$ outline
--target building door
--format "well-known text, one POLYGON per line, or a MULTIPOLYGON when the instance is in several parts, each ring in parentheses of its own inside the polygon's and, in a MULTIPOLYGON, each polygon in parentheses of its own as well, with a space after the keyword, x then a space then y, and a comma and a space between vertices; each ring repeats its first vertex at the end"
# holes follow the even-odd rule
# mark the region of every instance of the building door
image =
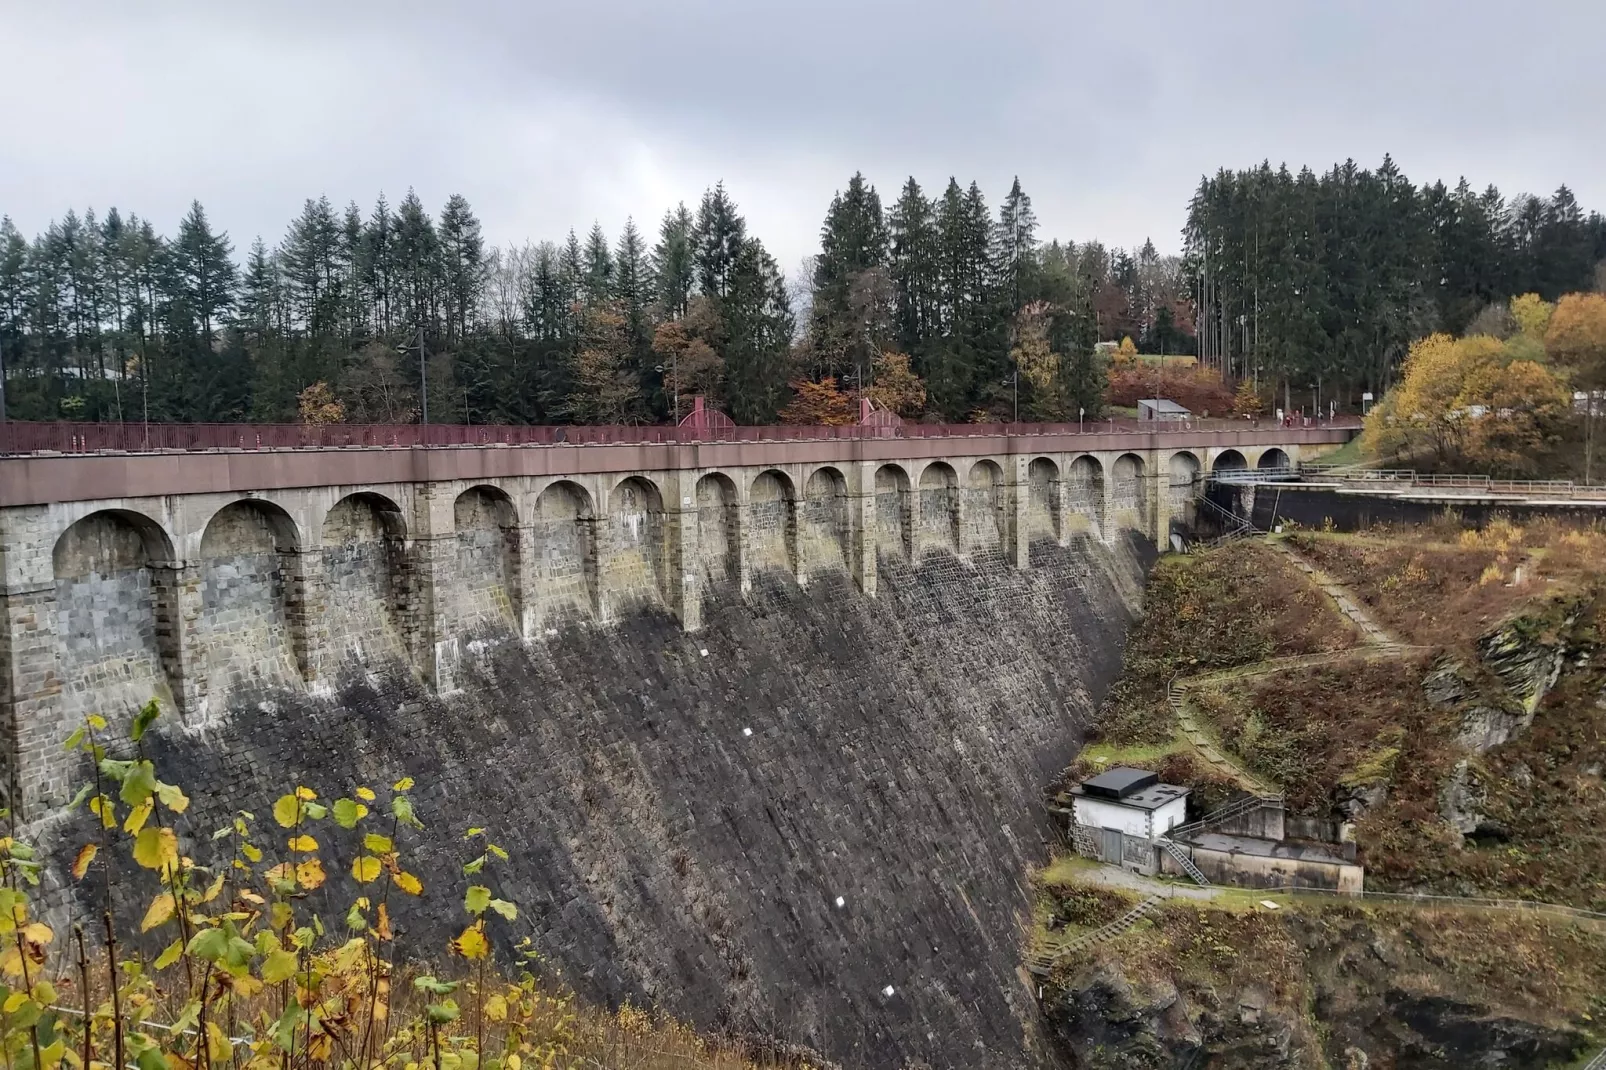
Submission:
POLYGON ((1123 834, 1120 830, 1103 828, 1099 830, 1100 855, 1103 861, 1110 864, 1121 865, 1123 860, 1123 834))

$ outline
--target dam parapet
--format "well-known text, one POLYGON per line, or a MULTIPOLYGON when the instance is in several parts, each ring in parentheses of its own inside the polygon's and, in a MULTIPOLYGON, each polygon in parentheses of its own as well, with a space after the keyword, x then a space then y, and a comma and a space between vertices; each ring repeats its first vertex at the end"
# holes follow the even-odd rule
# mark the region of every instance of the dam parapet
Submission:
POLYGON ((1345 428, 1260 431, 596 446, 222 451, 0 458, 0 721, 7 801, 25 815, 71 794, 58 744, 90 712, 117 714, 157 695, 192 725, 217 717, 235 693, 283 687, 327 691, 343 665, 399 665, 435 692, 453 691, 468 646, 548 636, 569 622, 608 623, 646 606, 671 613, 690 632, 701 628, 707 591, 750 591, 755 573, 773 568, 806 586, 825 573, 845 572, 865 596, 877 594, 879 556, 916 565, 932 553, 1000 555, 1014 567, 1029 567, 1031 542, 1087 536, 1109 545, 1129 531, 1155 542, 1189 510, 1198 478, 1217 458, 1328 449, 1349 435, 1345 428))

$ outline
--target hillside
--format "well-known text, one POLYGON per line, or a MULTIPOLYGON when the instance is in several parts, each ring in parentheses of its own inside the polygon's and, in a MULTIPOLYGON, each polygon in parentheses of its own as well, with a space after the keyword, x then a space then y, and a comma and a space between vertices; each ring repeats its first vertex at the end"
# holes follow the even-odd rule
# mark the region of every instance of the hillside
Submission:
MULTIPOLYGON (((1606 912, 1606 700, 1606 586, 1594 567, 1606 554, 1606 532, 1547 524, 1465 531, 1450 516, 1432 527, 1347 534, 1303 532, 1160 561, 1097 730, 1100 739, 1066 773, 1075 778, 1111 763, 1141 765, 1192 786, 1203 809, 1247 788, 1283 792, 1291 812, 1348 830, 1372 890, 1531 900, 1606 912), (1182 708, 1166 698, 1173 677, 1188 685, 1182 708), (1179 727, 1178 708, 1198 723, 1198 732, 1179 727), (1341 610, 1364 634, 1333 623, 1341 610)), ((1599 1035, 1606 942, 1593 919, 1281 897, 1274 912, 1246 892, 1224 901, 1170 900, 1115 941, 1062 958, 1044 1007, 1082 1066, 1172 1066, 1172 1055, 1202 1045, 1214 1066, 1564 1066, 1599 1035), (1154 1020, 1105 1047, 1135 1061, 1099 1061, 1098 1046, 1069 1040, 1090 1016, 1103 1022, 1154 1020), (1255 1029, 1222 1026, 1238 997, 1257 1005, 1255 1029), (1282 1061, 1256 1062, 1242 1048, 1272 1039, 1282 1061), (1155 1036, 1169 1038, 1151 1062, 1139 1058, 1155 1036)), ((1109 888, 1086 889, 1088 874, 1062 864, 1041 877, 1036 949, 1062 947, 1077 918, 1095 928, 1142 898, 1111 902, 1109 888)))

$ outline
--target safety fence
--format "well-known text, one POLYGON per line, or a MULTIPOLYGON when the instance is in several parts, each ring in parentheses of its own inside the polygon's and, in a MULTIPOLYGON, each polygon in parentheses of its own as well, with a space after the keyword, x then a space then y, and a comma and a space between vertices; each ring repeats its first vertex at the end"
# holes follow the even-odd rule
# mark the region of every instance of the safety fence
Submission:
MULTIPOLYGON (((1142 421, 1125 417, 1073 423, 932 423, 739 426, 712 420, 702 426, 636 425, 593 425, 328 424, 126 423, 9 421, 0 425, 0 454, 11 454, 290 449, 451 447, 456 446, 526 446, 987 437, 1132 434, 1254 430, 1241 420, 1196 418, 1178 422, 1142 421)), ((1320 429, 1354 426, 1340 421, 1320 425, 1320 429)))
POLYGON ((1382 485, 1392 489, 1408 489, 1421 488, 1526 497, 1579 498, 1606 498, 1606 486, 1580 484, 1566 480, 1527 480, 1497 479, 1488 475, 1451 473, 1424 473, 1406 469, 1373 469, 1355 466, 1332 466, 1316 463, 1300 465, 1298 475, 1302 479, 1376 488, 1382 485))

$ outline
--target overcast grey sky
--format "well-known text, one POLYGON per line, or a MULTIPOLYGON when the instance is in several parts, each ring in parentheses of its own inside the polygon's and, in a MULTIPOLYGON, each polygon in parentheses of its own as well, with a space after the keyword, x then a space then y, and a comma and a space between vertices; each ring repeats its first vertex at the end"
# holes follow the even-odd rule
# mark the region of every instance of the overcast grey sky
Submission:
POLYGON ((1598 0, 1509 4, 1480 0, 1134 2, 891 0, 528 0, 281 0, 271 3, 0 0, 0 208, 31 236, 70 207, 136 211, 170 233, 190 199, 198 197, 241 250, 259 233, 272 244, 308 195, 370 207, 381 189, 395 202, 413 185, 434 213, 451 192, 466 194, 494 243, 558 237, 597 221, 613 236, 630 214, 650 233, 666 208, 723 178, 759 235, 789 270, 812 249, 829 196, 860 168, 890 202, 910 173, 933 192, 951 175, 979 181, 994 206, 1016 173, 1034 200, 1044 235, 1178 249, 1186 202, 1202 172, 1271 160, 1322 167, 1349 156, 1370 167, 1388 150, 1415 182, 1464 175, 1512 194, 1571 185, 1586 208, 1606 208, 1606 4, 1598 0))

